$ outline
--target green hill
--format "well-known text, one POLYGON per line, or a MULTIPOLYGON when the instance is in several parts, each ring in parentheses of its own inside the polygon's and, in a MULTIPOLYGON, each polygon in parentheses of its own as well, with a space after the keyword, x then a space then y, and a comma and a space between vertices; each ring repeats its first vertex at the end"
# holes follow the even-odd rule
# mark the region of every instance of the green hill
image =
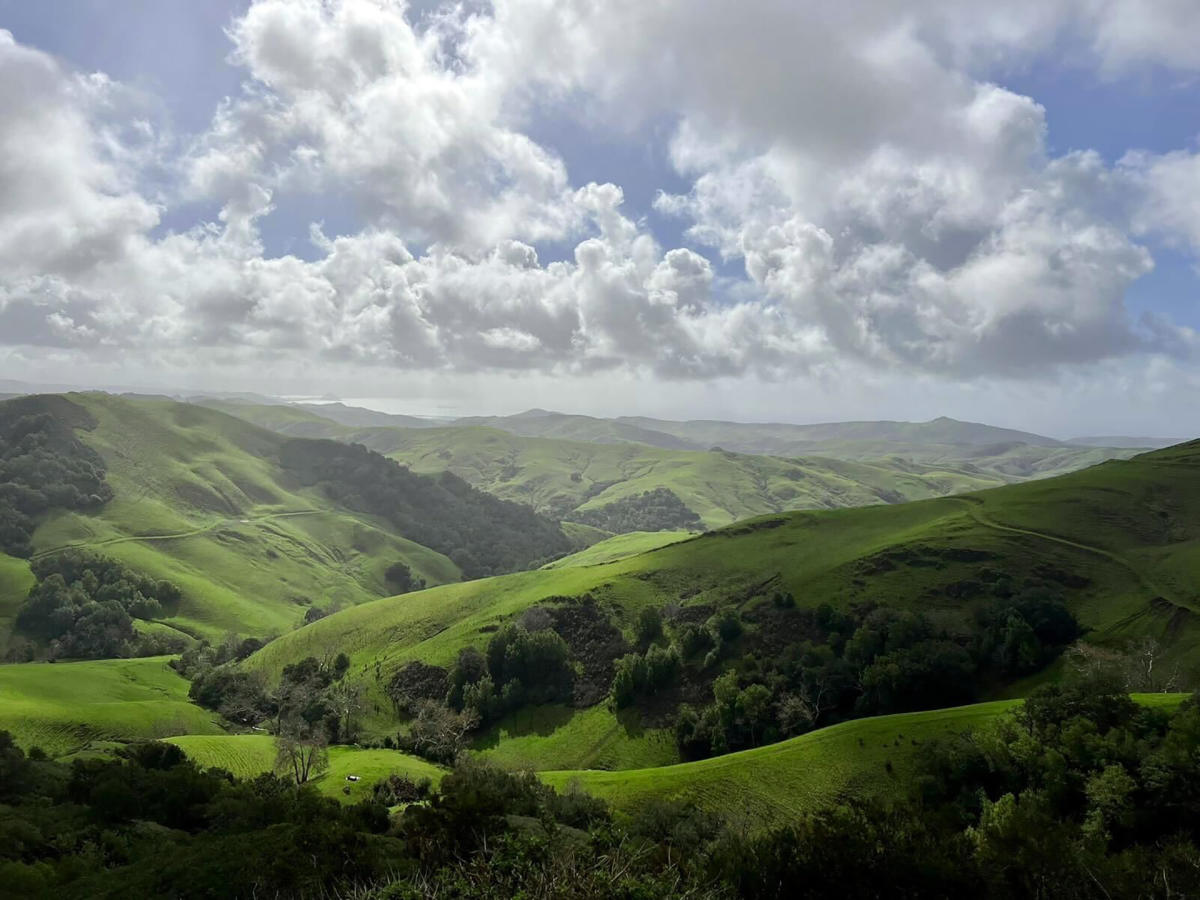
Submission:
MULTIPOLYGON (((757 830, 794 821, 799 815, 848 797, 900 798, 910 789, 914 765, 926 743, 952 734, 985 729, 1020 701, 996 701, 960 707, 874 717, 844 722, 776 744, 685 764, 615 772, 585 771, 542 771, 543 780, 561 790, 573 784, 621 809, 633 809, 652 800, 673 800, 728 817, 734 824, 757 830)), ((1144 705, 1174 707, 1187 696, 1182 694, 1134 695, 1144 705)))
MULTIPOLYGON (((1060 477, 961 496, 906 504, 822 512, 797 512, 756 519, 613 562, 543 570, 436 588, 349 609, 285 636, 247 659, 246 666, 277 676, 283 666, 307 656, 344 650, 376 695, 379 710, 387 709, 382 691, 391 674, 411 660, 447 667, 464 646, 484 647, 490 634, 534 605, 551 606, 589 594, 628 638, 639 611, 648 606, 695 610, 701 621, 716 609, 737 608, 746 624, 737 654, 802 638, 788 612, 770 612, 770 595, 791 592, 800 610, 826 603, 846 611, 880 605, 923 612, 952 633, 965 633, 997 572, 1017 580, 1029 576, 1054 587, 1097 645, 1117 646, 1142 635, 1162 640, 1185 667, 1195 668, 1200 604, 1195 573, 1200 556, 1200 441, 1060 477)), ((390 730, 386 715, 375 726, 390 730)))
POLYGON ((38 746, 54 757, 105 746, 106 742, 154 739, 183 734, 220 735, 223 730, 215 723, 216 715, 188 702, 188 683, 168 666, 166 657, 156 657, 131 660, 105 660, 62 663, 35 663, 0 665, 0 730, 9 730, 23 747, 38 746))
POLYGON ((718 527, 752 516, 792 509, 825 509, 922 499, 1003 484, 1007 480, 997 475, 938 465, 921 465, 902 460, 864 462, 822 458, 787 459, 719 451, 668 449, 631 441, 598 442, 515 435, 499 429, 468 424, 418 428, 349 428, 293 408, 208 401, 212 405, 287 434, 360 443, 425 474, 450 471, 482 490, 568 520, 658 489, 668 489, 708 527, 718 527))
POLYGON ((790 457, 822 457, 887 465, 893 459, 913 464, 963 470, 1009 481, 1060 474, 1114 458, 1126 458, 1135 452, 1162 444, 1116 439, 1109 445, 1095 438, 1086 442, 1066 442, 1036 434, 942 417, 925 423, 882 421, 828 423, 811 425, 741 423, 706 420, 674 421, 640 417, 602 419, 534 410, 514 416, 458 420, 458 425, 486 425, 520 435, 615 443, 634 441, 661 447, 703 450, 717 447, 742 454, 790 457))
MULTIPOLYGON (((370 455, 356 460, 353 474, 336 466, 346 448, 289 438, 212 409, 151 397, 76 394, 9 401, 38 406, 54 418, 71 409, 76 437, 102 460, 112 499, 80 509, 55 509, 42 516, 32 539, 35 558, 73 546, 115 558, 151 578, 173 581, 183 589, 183 599, 163 621, 189 634, 218 638, 229 632, 265 636, 295 628, 309 606, 340 608, 395 593, 386 571, 401 562, 428 585, 458 581, 463 573, 451 555, 475 565, 499 565, 516 553, 525 566, 571 547, 553 523, 505 504, 460 482, 420 478, 370 455), (517 549, 479 561, 480 543, 469 534, 489 527, 517 549), (370 504, 383 479, 389 480, 389 505, 378 510, 370 504), (521 527, 504 527, 498 514, 521 517, 521 527), (348 480, 369 470, 372 485, 352 485, 348 480), (417 540, 436 541, 446 552, 438 552, 417 540)), ((29 585, 20 563, 0 564, 0 637, 29 585)))

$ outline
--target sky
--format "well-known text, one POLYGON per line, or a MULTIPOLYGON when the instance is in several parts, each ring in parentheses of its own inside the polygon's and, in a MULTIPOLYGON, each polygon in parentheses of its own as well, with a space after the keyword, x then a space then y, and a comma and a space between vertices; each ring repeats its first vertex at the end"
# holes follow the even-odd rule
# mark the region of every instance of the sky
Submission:
POLYGON ((394 411, 444 415, 516 412, 534 406, 591 414, 797 422, 954 417, 1050 433, 1200 436, 1200 5, 1192 0, 847 0, 834 4, 805 0, 465 0, 452 4, 395 0, 0 0, 0 378, 139 387, 361 398, 394 411))

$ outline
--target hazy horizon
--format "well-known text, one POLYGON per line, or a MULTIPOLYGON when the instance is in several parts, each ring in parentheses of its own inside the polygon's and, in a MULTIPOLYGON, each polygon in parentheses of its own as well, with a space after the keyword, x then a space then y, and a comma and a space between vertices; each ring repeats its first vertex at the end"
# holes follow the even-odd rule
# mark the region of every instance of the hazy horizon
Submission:
POLYGON ((33 4, 0 0, 0 75, 13 86, 0 105, 0 377, 178 389, 383 398, 406 410, 503 413, 534 406, 588 414, 803 422, 951 417, 1053 434, 1200 434, 1200 157, 1196 114, 1200 5, 1056 0, 1004 4, 914 3, 598 4, 511 0, 472 4, 395 0, 240 0, 33 4))

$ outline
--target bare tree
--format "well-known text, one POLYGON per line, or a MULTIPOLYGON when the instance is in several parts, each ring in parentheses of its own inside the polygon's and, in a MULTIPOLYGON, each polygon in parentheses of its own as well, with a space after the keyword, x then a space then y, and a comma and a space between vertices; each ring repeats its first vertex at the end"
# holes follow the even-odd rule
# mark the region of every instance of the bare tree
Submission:
POLYGON ((413 752, 432 759, 451 763, 466 746, 466 735, 479 724, 478 715, 471 710, 455 712, 442 704, 426 699, 418 707, 417 714, 411 724, 409 733, 400 737, 401 746, 409 748, 413 752))
POLYGON ((1170 660, 1165 646, 1154 637, 1143 637, 1122 651, 1097 647, 1080 641, 1067 652, 1067 663, 1083 676, 1105 678, 1127 691, 1152 693, 1181 691, 1187 688, 1178 661, 1170 660))
POLYGON ((292 777, 297 785, 305 783, 328 768, 327 738, 323 726, 311 724, 298 717, 291 717, 282 721, 275 740, 277 750, 275 770, 279 774, 292 777))
POLYGON ((1178 664, 1168 662, 1165 648, 1156 638, 1144 637, 1135 644, 1126 655, 1125 668, 1127 689, 1134 691, 1164 693, 1178 691, 1181 686, 1181 676, 1178 664))
POLYGON ((332 684, 327 691, 326 697, 328 704, 338 721, 338 739, 345 742, 352 742, 355 736, 358 717, 364 709, 364 693, 362 684, 344 679, 332 684))

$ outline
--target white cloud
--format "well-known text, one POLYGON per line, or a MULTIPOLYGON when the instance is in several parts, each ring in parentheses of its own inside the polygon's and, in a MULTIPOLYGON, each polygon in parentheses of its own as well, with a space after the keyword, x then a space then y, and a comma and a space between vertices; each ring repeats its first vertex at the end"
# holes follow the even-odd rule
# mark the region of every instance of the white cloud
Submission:
POLYGON ((259 0, 230 28, 234 62, 246 70, 246 88, 217 109, 211 128, 176 163, 183 176, 176 200, 219 205, 217 220, 164 236, 154 234, 160 211, 137 181, 154 134, 138 138, 138 123, 113 124, 116 87, 101 76, 80 77, 0 31, 0 76, 8 86, 0 103, 0 344, 83 349, 100 359, 132 354, 178 367, 288 360, 413 372, 651 373, 668 380, 885 371, 960 379, 994 375, 1022 378, 1139 354, 1191 355, 1195 336, 1163 320, 1135 324, 1124 306, 1125 290, 1154 264, 1139 240, 1165 234, 1200 248, 1200 171, 1192 154, 1132 155, 1114 168, 1087 151, 1056 158, 1047 151, 1045 112, 1036 102, 991 82, 969 62, 1023 57, 1072 30, 1108 72, 1146 62, 1189 68, 1198 63, 1175 32, 1189 22, 1191 6, 1165 3, 1135 29, 1118 29, 1133 0, 1056 0, 995 4, 861 2, 834 4, 675 2, 502 0, 483 12, 452 11, 418 29, 404 3, 385 0, 259 0), (575 104, 614 129, 671 118, 671 160, 693 186, 657 202, 658 211, 683 217, 693 240, 725 258, 721 274, 695 249, 667 248, 623 209, 619 185, 573 185, 562 159, 521 131, 527 115, 565 114, 575 104), (352 199, 366 226, 332 239, 313 227, 316 259, 266 258, 259 228, 281 202, 296 192, 352 199), (548 241, 568 251, 545 263, 533 245, 548 241))
POLYGON ((9 32, 0 32, 0 159, 0 268, 6 277, 80 274, 123 255, 140 234, 157 223, 159 211, 135 191, 132 174, 123 168, 125 154, 112 152, 116 147, 102 117, 117 89, 103 76, 83 77, 67 73, 47 55, 18 44, 9 32))

